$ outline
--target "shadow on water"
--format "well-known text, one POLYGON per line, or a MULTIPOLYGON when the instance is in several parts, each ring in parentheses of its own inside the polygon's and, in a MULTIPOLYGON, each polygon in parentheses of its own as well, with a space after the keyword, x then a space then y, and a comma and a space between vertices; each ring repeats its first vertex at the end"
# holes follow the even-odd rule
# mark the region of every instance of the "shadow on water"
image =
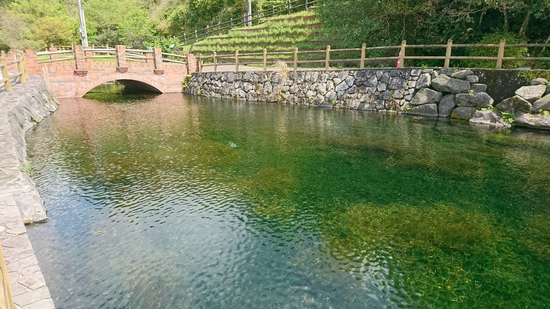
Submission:
POLYGON ((103 84, 96 87, 89 91, 84 97, 84 98, 101 102, 106 103, 130 103, 142 100, 150 99, 159 94, 159 93, 142 88, 136 87, 128 87, 117 81, 112 82, 103 84))

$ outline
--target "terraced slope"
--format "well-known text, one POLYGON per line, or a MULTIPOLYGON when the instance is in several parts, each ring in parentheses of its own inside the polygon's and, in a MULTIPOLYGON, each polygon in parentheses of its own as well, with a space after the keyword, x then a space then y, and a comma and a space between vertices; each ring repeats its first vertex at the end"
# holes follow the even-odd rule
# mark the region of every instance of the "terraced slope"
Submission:
MULTIPOLYGON (((317 18, 314 11, 305 11, 294 14, 269 18, 266 22, 256 26, 235 28, 231 30, 228 34, 219 36, 212 36, 204 40, 195 43, 193 50, 193 54, 210 54, 215 51, 219 53, 230 53, 238 50, 243 52, 248 51, 261 51, 264 47, 269 51, 292 50, 297 46, 300 50, 321 49, 325 49, 328 42, 318 40, 318 35, 323 25, 317 18)), ((186 51, 190 46, 186 46, 186 51)))

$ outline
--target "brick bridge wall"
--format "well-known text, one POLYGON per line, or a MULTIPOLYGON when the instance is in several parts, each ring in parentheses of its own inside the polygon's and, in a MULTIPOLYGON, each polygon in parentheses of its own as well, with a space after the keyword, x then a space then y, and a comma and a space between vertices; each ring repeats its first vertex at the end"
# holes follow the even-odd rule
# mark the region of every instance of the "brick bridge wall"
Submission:
MULTIPOLYGON (((28 74, 39 75, 43 77, 54 95, 59 98, 81 97, 97 86, 110 81, 118 80, 122 81, 127 80, 140 82, 149 86, 145 87, 163 93, 174 93, 183 92, 182 83, 186 75, 197 71, 197 60, 192 54, 187 55, 187 64, 171 63, 162 62, 162 55, 160 49, 155 49, 154 53, 148 54, 146 62, 134 62, 126 61, 124 46, 116 46, 117 61, 113 62, 86 60, 83 48, 75 45, 74 52, 75 60, 44 63, 38 63, 38 58, 35 51, 26 51, 28 74)), ((53 61, 57 56, 53 55, 53 61)))

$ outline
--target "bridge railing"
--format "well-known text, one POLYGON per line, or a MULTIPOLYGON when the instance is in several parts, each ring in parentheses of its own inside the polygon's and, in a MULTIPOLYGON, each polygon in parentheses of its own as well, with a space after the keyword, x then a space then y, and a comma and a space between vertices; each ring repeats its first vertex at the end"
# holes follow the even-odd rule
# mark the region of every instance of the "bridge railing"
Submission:
MULTIPOLYGON (((0 85, 8 92, 12 91, 12 79, 19 78, 20 83, 26 83, 27 76, 26 61, 26 57, 22 54, 14 53, 10 53, 6 55, 3 50, 0 54, 0 85)), ((2 90, 0 87, 0 91, 2 90)))
MULTIPOLYGON (((129 62, 145 62, 153 60, 156 52, 161 55, 162 62, 171 63, 186 64, 187 56, 173 53, 164 53, 160 52, 160 49, 147 50, 135 49, 123 49, 123 55, 118 52, 116 47, 105 46, 97 48, 95 47, 83 48, 85 61, 98 61, 115 62, 117 58, 124 57, 129 62)), ((66 61, 74 61, 76 58, 74 47, 69 50, 57 50, 57 47, 50 47, 49 51, 41 51, 36 53, 38 57, 38 63, 48 63, 66 61)))
MULTIPOLYGON (((221 68, 226 71, 238 71, 246 66, 246 70, 267 70, 275 64, 283 62, 294 70, 316 68, 332 69, 342 67, 355 67, 362 68, 369 65, 392 67, 404 67, 412 62, 417 64, 421 61, 438 62, 443 67, 463 64, 484 62, 487 66, 494 62, 494 68, 501 69, 504 63, 514 62, 518 64, 544 67, 550 62, 550 57, 539 56, 533 57, 527 55, 520 57, 507 56, 507 50, 514 49, 516 55, 517 48, 527 50, 535 48, 549 48, 550 44, 506 44, 506 40, 502 39, 498 44, 453 44, 452 40, 448 40, 447 44, 415 45, 407 45, 405 40, 400 45, 375 47, 368 47, 364 43, 361 48, 341 49, 331 49, 330 45, 324 50, 313 50, 301 51, 296 48, 293 50, 269 51, 265 49, 254 52, 219 53, 214 52, 208 56, 199 55, 199 72, 207 68, 216 72, 221 68), (493 51, 486 54, 494 56, 465 56, 461 53, 457 54, 455 49, 465 49, 476 50, 493 51), (426 49, 434 55, 415 55, 414 50, 426 49)), ((429 67, 437 66, 433 64, 429 67)))

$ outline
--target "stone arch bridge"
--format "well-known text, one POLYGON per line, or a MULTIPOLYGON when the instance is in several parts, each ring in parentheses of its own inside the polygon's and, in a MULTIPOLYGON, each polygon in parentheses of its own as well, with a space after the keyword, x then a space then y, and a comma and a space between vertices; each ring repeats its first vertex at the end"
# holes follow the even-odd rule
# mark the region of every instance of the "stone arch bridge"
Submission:
POLYGON ((112 48, 87 48, 77 45, 71 50, 57 50, 53 48, 45 52, 36 52, 28 49, 25 53, 28 74, 40 75, 44 78, 53 94, 59 98, 81 97, 97 86, 110 81, 118 81, 128 87, 139 88, 160 93, 171 93, 182 92, 182 82, 188 74, 196 72, 198 63, 192 54, 180 55, 164 53, 158 48, 151 50, 144 50, 126 49, 125 46, 119 45, 112 48))

